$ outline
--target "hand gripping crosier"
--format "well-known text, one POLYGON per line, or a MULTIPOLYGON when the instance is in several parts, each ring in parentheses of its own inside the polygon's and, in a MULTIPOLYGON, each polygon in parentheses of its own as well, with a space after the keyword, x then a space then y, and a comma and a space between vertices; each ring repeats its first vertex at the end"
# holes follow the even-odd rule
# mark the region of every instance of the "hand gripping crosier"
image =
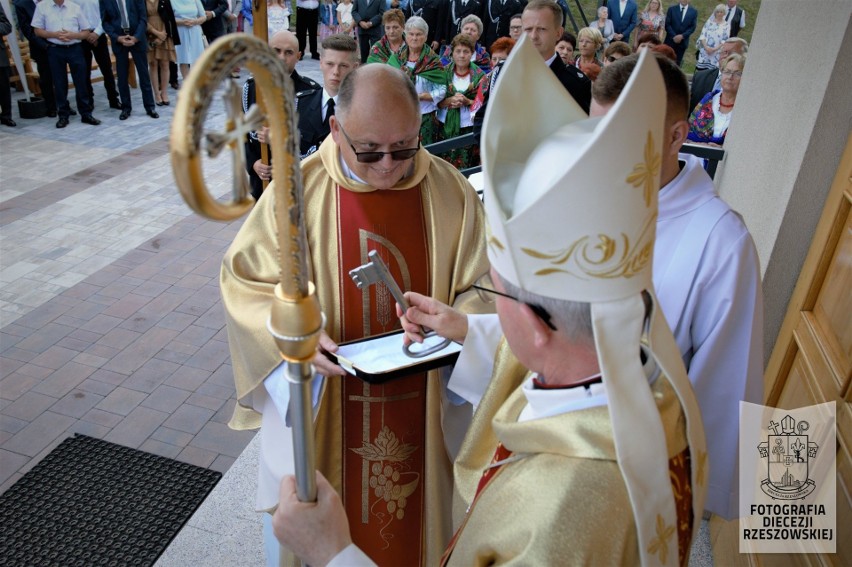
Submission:
POLYGON ((270 142, 274 156, 272 194, 265 197, 274 199, 280 279, 274 290, 274 298, 267 326, 287 364, 286 374, 290 387, 290 411, 294 441, 297 494, 301 501, 316 501, 315 458, 311 397, 312 359, 325 324, 313 283, 308 280, 307 243, 303 219, 302 183, 298 157, 299 146, 292 82, 272 50, 260 39, 243 34, 230 34, 214 42, 194 65, 181 91, 171 129, 171 153, 174 175, 182 196, 194 211, 210 219, 228 221, 236 219, 249 211, 253 204, 244 170, 245 158, 243 142, 246 133, 267 121, 270 131, 270 142), (206 186, 202 170, 202 141, 210 157, 215 157, 225 147, 232 149, 234 174, 232 201, 223 203, 211 196, 206 186), (232 68, 245 65, 254 74, 259 103, 245 115, 241 112, 239 87, 228 78, 232 68), (215 92, 224 80, 228 83, 224 93, 227 115, 224 131, 203 133, 204 120, 215 92), (275 101, 269 106, 263 101, 275 101))

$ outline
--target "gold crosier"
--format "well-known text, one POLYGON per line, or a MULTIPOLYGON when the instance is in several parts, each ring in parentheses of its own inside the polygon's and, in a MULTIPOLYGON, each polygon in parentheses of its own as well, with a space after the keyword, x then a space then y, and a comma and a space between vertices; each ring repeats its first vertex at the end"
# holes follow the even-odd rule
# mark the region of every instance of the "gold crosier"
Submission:
POLYGON ((301 173, 298 156, 299 143, 292 82, 272 49, 262 40, 245 34, 229 34, 215 41, 195 63, 181 90, 171 129, 171 155, 173 171, 180 192, 190 208, 204 217, 221 221, 237 219, 251 209, 254 201, 249 195, 249 186, 245 171, 244 137, 248 131, 256 129, 265 121, 269 124, 273 163, 273 182, 265 199, 272 198, 277 227, 277 242, 280 278, 276 286, 267 327, 273 336, 287 367, 286 375, 290 388, 290 411, 294 443, 297 495, 301 501, 316 501, 315 458, 311 396, 312 360, 325 322, 313 285, 308 279, 301 173), (231 149, 233 157, 233 193, 231 202, 218 201, 208 191, 202 171, 202 139, 209 155, 214 158, 225 146, 231 149), (244 115, 242 111, 240 88, 228 78, 232 68, 245 65, 253 73, 259 102, 244 115), (224 82, 228 82, 225 91, 225 105, 228 110, 224 131, 203 133, 204 120, 216 90, 224 82))

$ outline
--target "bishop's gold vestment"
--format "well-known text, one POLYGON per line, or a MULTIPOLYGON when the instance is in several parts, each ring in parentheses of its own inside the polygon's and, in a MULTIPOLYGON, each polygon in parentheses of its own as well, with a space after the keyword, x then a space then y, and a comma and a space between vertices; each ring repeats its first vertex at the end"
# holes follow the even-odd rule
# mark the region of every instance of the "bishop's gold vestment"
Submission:
MULTIPOLYGON (((257 428, 261 421, 251 396, 281 361, 276 347, 266 328, 273 288, 279 277, 274 238, 273 198, 268 194, 258 202, 226 255, 221 276, 221 287, 227 318, 229 341, 237 391, 238 404, 230 425, 238 429, 257 428)), ((463 310, 476 302, 475 293, 463 293, 487 268, 484 246, 485 224, 481 203, 472 188, 454 168, 421 149, 415 157, 411 173, 389 191, 420 190, 425 238, 428 248, 429 295, 463 310)), ((345 211, 338 211, 338 189, 366 193, 375 190, 346 176, 341 166, 338 147, 329 137, 317 153, 303 161, 305 215, 311 272, 321 306, 328 320, 326 331, 333 340, 339 341, 342 334, 341 285, 354 285, 337 263, 342 247, 336 237, 340 223, 346 222, 345 211)), ((426 388, 425 456, 423 541, 425 564, 432 565, 437 562, 450 536, 451 464, 446 454, 441 426, 442 392, 438 376, 430 376, 426 388)), ((342 485, 341 442, 341 377, 325 380, 316 422, 318 466, 339 492, 342 485)), ((399 223, 406 222, 406 211, 399 211, 399 223)))
MULTIPOLYGON (((447 565, 470 566, 497 564, 530 565, 639 565, 639 546, 630 499, 617 464, 608 407, 600 406, 518 423, 518 419, 527 402, 520 386, 528 374, 503 341, 498 349, 493 378, 476 413, 455 464, 454 524, 459 527, 447 565), (476 497, 479 481, 492 461, 499 442, 518 459, 502 465, 476 497)), ((689 466, 681 461, 688 452, 684 418, 676 394, 662 375, 651 386, 664 424, 679 520, 684 519, 677 533, 668 534, 681 540, 681 555, 688 558, 688 544, 691 533, 691 491, 688 486, 689 466)), ((664 564, 678 565, 678 558, 668 557, 664 564)))

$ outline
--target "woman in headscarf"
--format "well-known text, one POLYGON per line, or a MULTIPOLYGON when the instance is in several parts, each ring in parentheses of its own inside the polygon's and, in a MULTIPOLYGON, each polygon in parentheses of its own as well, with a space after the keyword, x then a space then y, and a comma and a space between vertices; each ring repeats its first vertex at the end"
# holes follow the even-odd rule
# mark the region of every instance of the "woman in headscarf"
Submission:
MULTIPOLYGON (((443 126, 441 132, 442 139, 450 139, 471 132, 473 128, 473 116, 471 110, 480 82, 485 75, 477 65, 471 62, 475 45, 471 37, 464 33, 457 34, 451 43, 452 53, 452 62, 445 68, 447 90, 445 98, 439 103, 437 117, 443 126)), ((460 169, 474 166, 479 164, 478 144, 452 150, 441 157, 460 169)))
MULTIPOLYGON (((489 54, 484 46, 478 43, 483 31, 483 25, 482 21, 478 16, 471 14, 462 19, 460 30, 462 34, 468 35, 472 40, 474 44, 473 57, 473 61, 480 70, 484 73, 488 73, 492 67, 489 54)), ((441 62, 445 67, 450 64, 453 57, 453 50, 452 45, 445 47, 441 54, 441 62)))
POLYGON ((429 30, 427 22, 421 17, 413 16, 405 23, 405 44, 398 54, 392 54, 387 63, 394 67, 399 68, 409 76, 414 83, 418 94, 422 119, 420 132, 421 144, 426 145, 435 141, 435 132, 436 112, 438 105, 446 95, 447 89, 445 72, 438 56, 429 46, 425 44, 429 30))
POLYGON ((713 13, 705 23, 701 33, 697 41, 699 52, 696 64, 696 70, 719 67, 719 58, 721 47, 730 36, 730 24, 725 20, 726 10, 725 4, 718 4, 715 8, 713 13))
POLYGON ((385 33, 380 40, 374 43, 367 58, 366 63, 387 63, 392 54, 397 54, 404 48, 405 44, 404 28, 405 24, 405 16, 401 9, 395 8, 390 10, 385 11, 382 17, 382 23, 385 33))

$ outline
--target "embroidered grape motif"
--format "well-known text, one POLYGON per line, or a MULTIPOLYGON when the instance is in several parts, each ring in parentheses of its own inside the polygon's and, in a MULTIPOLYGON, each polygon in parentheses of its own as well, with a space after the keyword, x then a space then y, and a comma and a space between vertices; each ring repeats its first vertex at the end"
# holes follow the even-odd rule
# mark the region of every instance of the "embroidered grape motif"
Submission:
POLYGON ((385 501, 388 513, 393 514, 400 520, 404 517, 404 511, 407 501, 405 496, 403 496, 403 487, 397 484, 401 477, 400 472, 388 464, 383 467, 380 462, 374 462, 371 467, 371 475, 369 479, 369 485, 373 490, 375 497, 385 501))

